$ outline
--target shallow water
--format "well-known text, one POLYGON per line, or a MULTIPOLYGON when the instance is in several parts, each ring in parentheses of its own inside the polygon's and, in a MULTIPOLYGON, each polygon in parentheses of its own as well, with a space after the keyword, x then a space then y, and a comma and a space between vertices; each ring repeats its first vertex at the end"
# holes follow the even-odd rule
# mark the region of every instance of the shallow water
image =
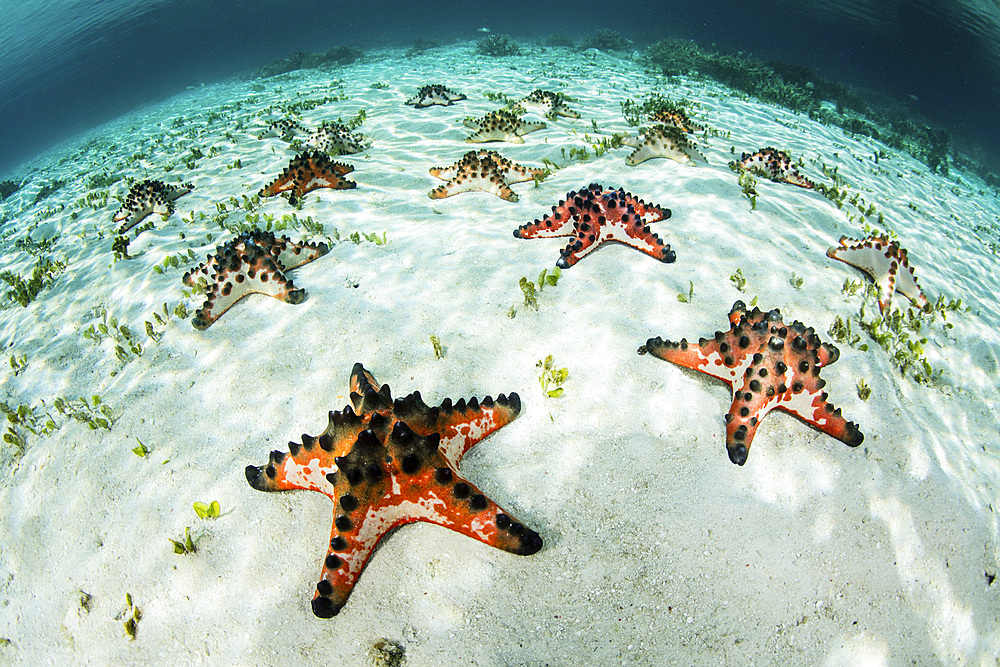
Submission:
POLYGON ((998 478, 996 255, 1000 204, 980 175, 955 163, 945 177, 908 153, 698 79, 651 75, 631 53, 528 46, 526 55, 496 58, 476 54, 476 41, 460 41, 408 56, 405 49, 374 49, 355 63, 207 84, 96 126, 18 168, 31 177, 3 203, 4 270, 27 276, 43 256, 66 264, 25 308, 11 303, 0 311, 0 338, 15 361, 2 380, 3 401, 39 417, 8 427, 22 441, 1 450, 0 657, 15 665, 59 660, 142 664, 170 660, 275 664, 318 659, 359 666, 384 658, 386 639, 402 649, 409 664, 672 663, 958 662, 997 657, 998 478), (434 525, 405 525, 382 542, 338 617, 316 619, 309 607, 330 533, 331 502, 315 493, 264 494, 249 488, 243 469, 325 427, 328 412, 347 404, 350 367, 359 360, 399 398, 417 389, 428 403, 517 391, 524 406, 519 418, 468 451, 460 473, 543 537, 544 548, 532 556, 514 556, 434 525), (965 304, 923 330, 931 381, 918 381, 870 338, 837 343, 841 359, 821 372, 831 399, 867 436, 855 450, 785 414, 772 413, 762 422, 745 467, 730 464, 724 446, 727 385, 635 351, 650 336, 693 341, 728 327, 726 314, 738 299, 807 323, 827 342, 837 317, 859 326, 863 297, 842 292, 844 280, 866 281, 862 273, 823 254, 843 235, 858 237, 873 223, 899 236, 926 294, 965 304), (330 244, 330 254, 289 272, 308 298, 295 305, 251 294, 203 332, 189 325, 202 298, 185 293, 180 276, 251 220, 280 222, 293 213, 324 227, 291 222, 284 233, 330 244), (541 291, 537 311, 525 303, 518 279, 551 270, 566 239, 514 239, 511 230, 549 212, 559 199, 595 180, 672 209, 672 216, 650 227, 678 253, 668 265, 619 244, 600 248, 541 291), (430 167, 451 164, 471 148, 462 121, 498 108, 497 91, 516 101, 537 87, 566 93, 581 119, 554 119, 519 143, 485 144, 522 165, 559 167, 541 183, 515 183, 516 204, 480 191, 432 201, 430 167), (244 202, 279 173, 296 152, 281 138, 256 138, 270 121, 292 116, 309 128, 362 113, 369 150, 335 158, 352 164, 357 189, 307 192, 301 211, 279 196, 244 209, 244 202), (690 167, 662 158, 627 167, 628 146, 594 154, 598 139, 635 134, 620 106, 655 94, 690 101, 704 162, 690 167), (151 215, 152 228, 130 234, 129 259, 114 261, 115 213, 131 178, 195 183, 170 216, 151 215), (847 191, 843 201, 758 177, 754 208, 726 163, 768 144, 789 150, 809 179, 847 191), (403 103, 427 83, 444 83, 469 97, 453 106, 416 110, 403 103), (134 332, 139 354, 83 334, 113 317, 134 332), (536 364, 548 355, 569 372, 559 399, 543 394, 536 364), (110 429, 85 423, 99 413, 77 401, 97 394, 109 410, 110 429), (142 611, 134 640, 126 634, 126 593, 142 611), (190 527, 198 552, 178 555, 170 544, 190 527), (219 500, 223 516, 200 520, 191 504, 219 500), (80 422, 54 408, 58 396, 72 401, 80 422), (281 107, 314 100, 296 113, 281 107))

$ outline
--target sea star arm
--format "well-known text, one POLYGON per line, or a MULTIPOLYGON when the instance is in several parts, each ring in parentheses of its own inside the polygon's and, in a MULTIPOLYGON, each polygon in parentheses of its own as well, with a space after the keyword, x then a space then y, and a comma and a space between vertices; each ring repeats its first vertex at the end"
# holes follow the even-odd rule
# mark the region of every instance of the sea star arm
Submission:
POLYGON ((793 414, 817 429, 839 440, 852 447, 860 445, 863 441, 864 437, 857 425, 842 416, 841 410, 828 401, 826 392, 819 391, 814 394, 805 389, 801 395, 789 397, 789 402, 779 402, 775 407, 793 414))
POLYGON ((522 120, 518 120, 515 131, 518 135, 522 135, 546 128, 548 126, 543 122, 527 122, 522 120))
POLYGON ((601 245, 603 241, 618 240, 612 230, 594 229, 594 223, 585 219, 575 226, 575 232, 574 237, 561 252, 556 264, 560 268, 568 268, 578 263, 581 259, 601 245))
POLYGON ((760 422, 775 406, 776 398, 774 385, 769 381, 766 389, 762 387, 760 380, 755 373, 756 368, 752 367, 747 369, 747 376, 741 385, 734 386, 733 399, 730 410, 725 416, 726 430, 725 444, 730 460, 738 465, 742 465, 747 461, 748 452, 760 422))
POLYGON ((717 340, 701 339, 698 344, 690 343, 684 338, 679 342, 674 342, 657 337, 648 339, 644 347, 645 351, 659 358, 690 369, 699 371, 726 382, 732 386, 736 376, 736 372, 731 365, 726 365, 725 360, 732 360, 732 341, 723 333, 721 337, 717 334, 717 340))
POLYGON ((880 296, 879 301, 880 312, 884 312, 890 307, 891 297, 896 291, 896 280, 898 269, 898 262, 891 260, 887 273, 878 283, 880 296))
POLYGON ((379 385, 375 378, 358 362, 352 370, 350 383, 352 407, 358 415, 373 410, 387 410, 390 406, 394 415, 420 434, 438 433, 441 438, 441 452, 451 467, 457 471, 460 459, 470 448, 493 432, 511 422, 518 416, 521 406, 519 394, 512 392, 509 397, 501 393, 495 400, 489 395, 480 401, 473 396, 467 403, 463 398, 454 403, 449 399, 445 399, 440 406, 432 408, 424 402, 419 391, 415 391, 405 397, 392 400, 388 385, 379 385))
POLYGON ((277 263, 286 270, 290 270, 326 255, 329 251, 329 246, 324 242, 317 243, 309 242, 296 243, 284 236, 274 241, 273 234, 267 233, 274 245, 277 252, 277 263))
POLYGON ((501 164, 500 174, 506 183, 516 183, 528 181, 541 177, 545 173, 545 169, 525 167, 506 161, 501 164))
POLYGON ((617 207, 619 211, 625 211, 636 214, 646 223, 661 221, 671 217, 672 213, 670 209, 662 207, 652 203, 647 203, 620 188, 615 193, 615 197, 618 203, 617 207))
POLYGON ((557 116, 572 118, 576 119, 580 118, 580 114, 577 112, 562 105, 556 105, 550 114, 549 117, 554 119, 557 116))
POLYGON ((517 238, 528 239, 570 236, 573 232, 573 216, 570 210, 571 205, 561 200, 557 206, 552 207, 552 213, 534 221, 518 227, 512 234, 517 238))
POLYGON ((295 172, 288 167, 281 173, 274 180, 259 191, 259 197, 262 198, 270 196, 274 196, 282 192, 288 191, 294 189, 295 172))
POLYGON ((803 330, 799 323, 792 323, 793 335, 788 337, 781 365, 775 364, 778 370, 789 367, 781 382, 788 391, 776 397, 775 406, 798 417, 812 426, 852 447, 858 446, 865 438, 856 424, 845 419, 838 408, 828 401, 828 395, 823 389, 827 383, 819 375, 820 369, 837 361, 839 357, 839 351, 835 346, 820 342, 812 328, 803 330))
MULTIPOLYGON (((415 453, 394 457, 386 476, 394 484, 374 485, 367 494, 363 482, 353 486, 347 481, 353 462, 343 459, 345 481, 337 483, 338 500, 329 546, 312 605, 317 616, 328 617, 336 614, 346 601, 376 545, 387 532, 403 524, 422 521, 440 525, 488 545, 519 555, 529 555, 541 549, 541 537, 518 522, 472 484, 458 475, 439 457, 429 456, 420 461, 415 453)), ((436 447, 436 435, 424 439, 410 431, 405 423, 397 421, 389 440, 389 450, 406 448, 404 441, 411 440, 417 443, 410 450, 416 453, 436 447)))
POLYGON ((898 248, 898 254, 899 258, 895 278, 895 291, 902 294, 919 307, 927 306, 928 300, 917 282, 913 267, 909 265, 908 256, 906 249, 898 248))
POLYGON ((509 397, 501 393, 495 401, 490 395, 480 401, 474 397, 467 402, 463 398, 454 403, 446 398, 438 408, 429 408, 424 404, 418 391, 409 396, 397 400, 394 406, 394 413, 419 433, 435 432, 440 434, 441 440, 440 449, 443 457, 453 469, 457 470, 459 462, 468 450, 491 433, 514 420, 519 414, 521 407, 520 399, 517 393, 511 393, 509 397))
MULTIPOLYGON (((676 255, 644 222, 642 216, 629 206, 625 213, 608 211, 607 216, 609 220, 620 215, 615 225, 607 225, 602 228, 601 240, 616 241, 634 248, 663 262, 674 262, 676 255)), ((574 263, 593 250, 585 246, 583 252, 576 251, 574 263)))
POLYGON ((638 146, 630 155, 626 157, 626 164, 630 166, 634 166, 653 158, 660 157, 666 157, 665 151, 661 147, 654 145, 649 139, 638 146))
POLYGON ((512 129, 506 129, 498 127, 487 127, 477 131, 472 135, 466 138, 466 143, 483 143, 497 141, 503 141, 511 143, 522 144, 526 141, 516 132, 512 129))
POLYGON ((351 154, 360 152, 370 147, 371 143, 366 137, 352 132, 347 126, 340 123, 332 123, 328 122, 322 124, 306 141, 307 146, 317 149, 322 153, 341 154, 351 154))
POLYGON ((433 167, 429 169, 429 174, 439 179, 448 181, 455 177, 458 174, 461 167, 462 161, 459 161, 452 165, 441 167, 433 167))

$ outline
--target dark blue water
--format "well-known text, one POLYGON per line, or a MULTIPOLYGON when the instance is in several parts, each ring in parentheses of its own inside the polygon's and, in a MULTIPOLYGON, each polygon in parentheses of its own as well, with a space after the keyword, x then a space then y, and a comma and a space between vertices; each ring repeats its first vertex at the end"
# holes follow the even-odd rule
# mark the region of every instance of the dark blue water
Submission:
POLYGON ((159 100, 190 86, 253 71, 266 63, 297 51, 325 51, 336 44, 360 47, 411 46, 416 39, 479 39, 481 26, 522 39, 540 39, 557 32, 578 39, 599 28, 612 28, 635 42, 637 47, 667 37, 691 38, 703 47, 750 53, 757 57, 806 66, 827 79, 866 87, 894 97, 949 129, 958 140, 976 144, 992 158, 994 170, 1000 163, 1000 12, 995 1, 940 0, 848 2, 717 0, 662 2, 533 1, 515 0, 464 3, 384 0, 275 2, 255 0, 233 3, 186 0, 54 0, 47 2, 24 0, 0 4, 0 173, 4 173, 42 149, 142 104, 159 100))

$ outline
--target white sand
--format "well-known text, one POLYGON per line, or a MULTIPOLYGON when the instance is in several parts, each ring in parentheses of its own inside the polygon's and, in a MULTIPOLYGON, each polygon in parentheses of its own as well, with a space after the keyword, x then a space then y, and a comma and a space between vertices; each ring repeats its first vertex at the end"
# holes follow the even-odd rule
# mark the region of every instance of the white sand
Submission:
MULTIPOLYGON (((23 456, 4 444, 0 497, 0 663, 370 665, 372 645, 383 637, 402 644, 408 664, 891 664, 990 660, 1000 654, 1000 584, 988 586, 986 573, 996 574, 1000 460, 997 388, 996 228, 1000 206, 979 179, 956 169, 945 179, 903 153, 872 162, 880 144, 698 83, 664 86, 629 60, 557 50, 499 61, 474 55, 466 44, 407 60, 394 53, 330 72, 302 71, 266 80, 204 86, 106 125, 36 161, 32 184, 5 201, 3 270, 29 273, 35 258, 12 247, 44 206, 68 206, 33 235, 61 234, 53 251, 69 268, 28 307, 0 310, 3 353, 27 357, 27 370, 2 378, 3 400, 10 406, 97 393, 119 416, 110 433, 68 420, 50 436, 27 435, 23 456), (963 299, 972 312, 952 314, 953 330, 932 329, 927 356, 944 374, 928 387, 901 375, 877 344, 865 352, 841 343, 841 359, 823 372, 832 401, 865 432, 865 444, 854 450, 781 412, 764 419, 743 468, 729 463, 722 421, 732 398, 725 384, 636 352, 649 336, 696 339, 725 328, 733 301, 751 299, 826 333, 836 317, 856 317, 861 299, 840 294, 841 284, 862 274, 823 255, 842 234, 861 237, 860 224, 819 194, 760 180, 758 208, 752 212, 726 163, 736 153, 775 144, 806 160, 805 175, 824 182, 820 161, 832 166, 880 212, 909 251, 925 293, 963 299), (383 541, 338 617, 314 618, 309 606, 330 531, 331 502, 316 493, 263 494, 248 487, 243 470, 302 434, 322 431, 328 410, 345 406, 350 368, 359 360, 398 396, 419 389, 427 402, 517 391, 525 407, 518 419, 469 451, 462 473, 545 538, 541 553, 516 557, 428 523, 405 526, 383 541), (266 106, 325 94, 349 96, 302 113, 308 126, 366 111, 370 151, 343 159, 355 166, 356 191, 313 191, 301 212, 340 232, 388 233, 389 245, 336 243, 326 257, 291 272, 309 298, 298 306, 255 295, 243 300, 204 333, 173 317, 159 342, 147 341, 141 327, 155 308, 182 301, 181 269, 151 270, 167 255, 193 248, 199 259, 229 236, 209 219, 184 224, 191 210, 215 215, 215 203, 255 192, 282 169, 292 154, 281 140, 253 136, 282 113, 266 106), (542 293, 538 313, 523 307, 517 279, 553 265, 564 240, 517 240, 511 230, 543 214, 565 194, 598 180, 673 209, 673 217, 652 227, 677 253, 677 263, 665 265, 624 246, 603 247, 542 293), (489 145, 520 164, 570 163, 538 187, 522 182, 516 205, 482 192, 431 201, 429 167, 449 164, 471 148, 460 120, 498 107, 482 94, 499 90, 517 99, 538 87, 570 94, 581 120, 560 119, 516 145, 489 145), (563 159, 561 149, 585 145, 583 133, 629 131, 618 104, 655 91, 700 102, 696 119, 730 136, 701 139, 710 165, 690 168, 664 159, 626 167, 627 147, 586 162, 563 159), (196 184, 171 216, 131 244, 139 258, 110 265, 115 200, 102 209, 76 208, 87 175, 104 171, 196 184), (145 352, 126 365, 82 336, 99 305, 137 331, 145 352), (427 83, 443 83, 470 96, 454 106, 414 110, 402 102, 427 83), (570 372, 561 399, 542 397, 535 363, 549 354, 570 372), (143 613, 133 642, 121 625, 126 592, 143 613), (180 156, 215 145, 223 151, 187 171, 180 156), (40 183, 59 178, 68 184, 36 206, 29 205, 40 183), (198 553, 177 556, 170 544, 191 526, 198 553), (192 502, 219 500, 222 517, 198 520, 192 502), (740 294, 728 278, 739 267, 749 282, 740 294), (439 336, 447 355, 436 360, 428 337, 439 336), (854 388, 863 377, 873 390, 866 403, 854 388), (137 438, 153 450, 145 459, 131 453, 137 438), (694 302, 679 303, 692 280, 694 302)), ((276 197, 259 210, 279 217, 294 210, 276 197)))

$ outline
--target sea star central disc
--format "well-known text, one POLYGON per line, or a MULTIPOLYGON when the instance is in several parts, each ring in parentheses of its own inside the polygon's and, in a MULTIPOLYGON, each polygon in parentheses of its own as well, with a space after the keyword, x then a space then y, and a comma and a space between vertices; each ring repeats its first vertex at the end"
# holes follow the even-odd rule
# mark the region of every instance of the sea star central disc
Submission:
POLYGON ((245 473, 251 487, 263 491, 306 489, 326 494, 336 504, 331 538, 312 606, 315 615, 326 618, 336 615, 347 600, 376 545, 388 531, 403 524, 424 521, 447 527, 484 543, 515 554, 531 555, 542 547, 540 535, 520 523, 458 474, 458 462, 471 447, 518 416, 521 401, 516 393, 455 402, 447 398, 438 408, 425 405, 418 391, 393 401, 388 385, 379 386, 370 373, 358 362, 350 374, 351 404, 340 411, 330 411, 328 428, 318 436, 302 435, 302 444, 289 442, 290 453, 273 451, 266 466, 248 466, 245 473))

